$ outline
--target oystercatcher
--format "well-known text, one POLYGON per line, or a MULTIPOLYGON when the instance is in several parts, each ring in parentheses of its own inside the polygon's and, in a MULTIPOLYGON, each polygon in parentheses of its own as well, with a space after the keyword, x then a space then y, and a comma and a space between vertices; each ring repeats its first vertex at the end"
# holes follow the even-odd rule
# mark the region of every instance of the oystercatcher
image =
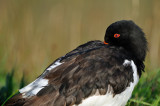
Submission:
POLYGON ((10 105, 39 106, 124 106, 127 102, 131 96, 133 90, 135 86, 138 82, 145 67, 144 62, 146 54, 147 48, 147 42, 144 34, 140 27, 136 25, 133 21, 127 20, 122 20, 111 24, 107 29, 104 38, 104 42, 97 40, 88 42, 78 47, 72 51, 54 61, 36 80, 25 87, 19 90, 20 93, 12 97, 5 105, 10 105))

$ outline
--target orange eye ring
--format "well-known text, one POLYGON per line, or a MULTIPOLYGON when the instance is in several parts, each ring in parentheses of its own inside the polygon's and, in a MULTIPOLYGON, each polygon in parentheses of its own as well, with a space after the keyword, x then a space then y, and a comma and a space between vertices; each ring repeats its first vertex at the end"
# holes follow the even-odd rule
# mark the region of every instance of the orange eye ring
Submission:
POLYGON ((120 34, 116 34, 118 33, 114 34, 114 38, 116 38, 120 37, 120 34))

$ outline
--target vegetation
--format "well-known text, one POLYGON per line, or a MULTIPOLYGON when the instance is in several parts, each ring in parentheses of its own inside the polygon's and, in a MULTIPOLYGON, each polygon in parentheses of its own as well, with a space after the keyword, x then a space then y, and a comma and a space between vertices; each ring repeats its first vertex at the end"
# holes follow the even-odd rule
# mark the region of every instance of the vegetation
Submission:
POLYGON ((48 65, 54 60, 59 57, 62 56, 69 51, 73 49, 79 45, 91 40, 103 40, 104 34, 107 26, 116 21, 125 19, 132 20, 142 28, 146 35, 147 39, 149 43, 149 52, 146 59, 146 63, 147 70, 142 76, 138 84, 133 93, 132 98, 128 103, 129 106, 136 105, 156 105, 154 106, 160 105, 160 69, 158 69, 160 66, 159 53, 160 55, 160 29, 159 31, 160 25, 160 16, 159 12, 160 8, 160 0, 122 0, 119 2, 116 0, 73 0, 69 1, 65 0, 10 0, 0 0, 0 104, 2 104, 9 96, 13 94, 27 82, 33 81, 37 76, 41 74, 46 67, 48 65), (24 73, 25 79, 23 76, 24 73))
POLYGON ((20 83, 19 85, 16 81, 15 83, 16 77, 15 79, 14 72, 15 70, 14 69, 10 72, 12 73, 9 73, 6 75, 5 84, 4 86, 0 87, 0 105, 4 104, 5 102, 15 94, 18 93, 18 88, 20 88, 24 87, 25 83, 24 78, 23 76, 20 82, 20 83))
POLYGON ((138 84, 134 90, 133 95, 132 93, 132 97, 128 103, 128 106, 140 106, 138 105, 142 106, 140 105, 145 106, 160 106, 160 69, 158 70, 157 70, 153 73, 149 72, 149 71, 145 73, 144 72, 138 84))
MULTIPOLYGON (((148 72, 144 73, 143 74, 138 84, 134 90, 132 97, 129 101, 127 105, 128 106, 159 106, 160 104, 160 74, 160 70, 157 70, 156 73, 152 74, 153 75, 146 73, 148 72)), ((6 80, 5 85, 0 88, 0 105, 2 105, 4 103, 11 97, 18 92, 18 88, 22 88, 25 84, 24 78, 23 76, 19 84, 14 84, 14 80, 16 79, 14 75, 14 68, 11 73, 8 73, 5 80, 6 80)))

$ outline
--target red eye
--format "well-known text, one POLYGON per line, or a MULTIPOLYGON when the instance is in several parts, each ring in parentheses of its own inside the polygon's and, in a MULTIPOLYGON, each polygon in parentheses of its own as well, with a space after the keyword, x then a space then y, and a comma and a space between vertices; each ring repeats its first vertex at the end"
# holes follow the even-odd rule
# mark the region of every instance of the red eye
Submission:
POLYGON ((120 34, 114 34, 115 39, 116 38, 120 37, 120 34))

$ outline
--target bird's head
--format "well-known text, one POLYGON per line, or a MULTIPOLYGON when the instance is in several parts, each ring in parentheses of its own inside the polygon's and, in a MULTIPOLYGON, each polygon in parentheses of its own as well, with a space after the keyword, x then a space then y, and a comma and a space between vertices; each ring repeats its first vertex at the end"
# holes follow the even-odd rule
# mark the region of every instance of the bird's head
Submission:
POLYGON ((146 55, 147 47, 147 42, 145 36, 145 35, 139 26, 138 26, 132 21, 125 20, 121 20, 111 24, 107 29, 106 32, 105 36, 104 40, 105 39, 104 43, 107 44, 116 46, 120 46, 124 48, 133 54, 133 56, 136 56, 136 58, 142 61, 144 61, 146 55))

